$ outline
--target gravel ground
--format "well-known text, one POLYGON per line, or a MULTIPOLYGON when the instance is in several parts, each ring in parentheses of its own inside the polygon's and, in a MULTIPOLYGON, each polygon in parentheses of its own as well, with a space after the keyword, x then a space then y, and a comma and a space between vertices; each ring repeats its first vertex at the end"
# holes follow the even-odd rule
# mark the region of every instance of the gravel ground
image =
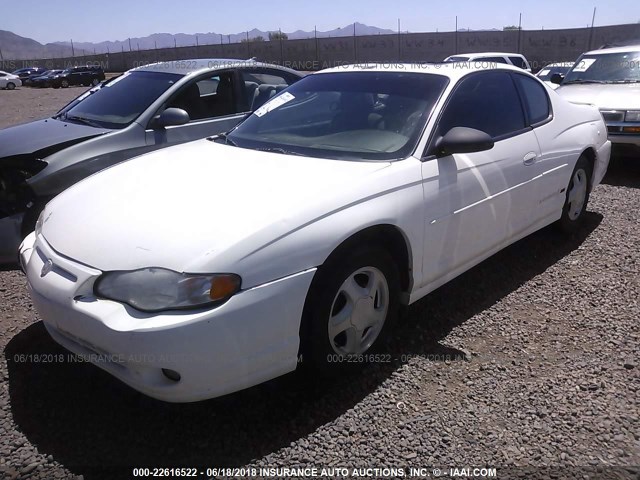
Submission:
MULTIPOLYGON (((295 373, 239 393, 197 404, 173 405, 155 401, 134 392, 95 367, 72 360, 48 336, 30 302, 22 272, 11 270, 0 271, 0 432, 0 477, 12 479, 131 478, 107 467, 121 466, 386 467, 496 467, 500 478, 639 478, 640 452, 640 306, 640 218, 640 162, 618 159, 601 187, 593 193, 584 227, 570 238, 546 228, 512 246, 410 307, 391 345, 392 362, 370 365, 362 371, 336 380, 302 378, 295 373)), ((33 91, 25 88, 10 92, 0 91, 1 127, 50 114, 83 89, 33 91)))

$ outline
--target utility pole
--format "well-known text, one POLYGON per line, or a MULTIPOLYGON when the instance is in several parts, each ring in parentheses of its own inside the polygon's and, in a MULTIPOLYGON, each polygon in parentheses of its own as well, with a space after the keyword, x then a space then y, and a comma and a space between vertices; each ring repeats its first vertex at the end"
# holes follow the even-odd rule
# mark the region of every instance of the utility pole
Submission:
POLYGON ((129 49, 130 53, 132 50, 131 39, 129 36, 128 41, 129 45, 129 49))
POLYGON ((353 31, 354 57, 354 63, 357 63, 358 59, 357 50, 356 28, 356 22, 354 22, 353 27, 353 31))
POLYGON ((74 48, 73 41, 71 38, 72 57, 75 57, 75 53, 74 48))
POLYGON ((399 62, 402 62, 402 57, 401 38, 401 21, 399 17, 398 19, 398 58, 399 62))
POLYGON ((283 43, 282 31, 281 28, 279 28, 279 32, 280 36, 279 35, 280 45, 280 51, 281 61, 281 65, 284 65, 283 43))
POLYGON ((522 26, 521 28, 522 22, 522 13, 520 13, 519 16, 518 34, 517 45, 518 49, 517 51, 518 53, 522 53, 521 50, 521 34, 522 26))
POLYGON ((455 54, 459 53, 458 52, 458 18, 456 15, 455 20, 455 54))
POLYGON ((318 68, 319 66, 319 48, 317 32, 317 27, 318 26, 314 25, 314 31, 315 45, 316 61, 318 64, 318 68))
POLYGON ((596 7, 594 7, 590 31, 589 40, 588 50, 590 50, 592 49, 592 45, 594 29, 594 25, 596 13, 596 7))

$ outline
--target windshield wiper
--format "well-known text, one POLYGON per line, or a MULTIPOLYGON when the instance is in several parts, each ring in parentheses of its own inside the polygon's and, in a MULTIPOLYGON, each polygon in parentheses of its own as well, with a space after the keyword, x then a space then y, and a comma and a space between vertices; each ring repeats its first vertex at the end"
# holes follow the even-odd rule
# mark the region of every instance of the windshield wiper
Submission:
POLYGON ((222 133, 206 138, 211 141, 217 142, 219 140, 223 140, 225 144, 228 144, 237 147, 237 145, 234 141, 230 139, 226 133, 222 133))
POLYGON ((597 80, 591 80, 577 79, 575 80, 565 81, 561 84, 563 85, 574 84, 601 84, 606 83, 608 82, 597 80))
POLYGON ((262 147, 258 148, 255 148, 254 150, 274 153, 278 153, 288 155, 290 155, 307 157, 310 156, 299 152, 288 150, 285 149, 281 147, 262 147))
POLYGON ((621 80, 618 80, 606 82, 607 83, 617 84, 636 83, 640 83, 640 79, 625 79, 621 80))
POLYGON ((100 128, 102 128, 102 125, 98 124, 98 123, 86 118, 77 116, 69 115, 65 114, 63 118, 68 121, 81 123, 90 126, 100 128))

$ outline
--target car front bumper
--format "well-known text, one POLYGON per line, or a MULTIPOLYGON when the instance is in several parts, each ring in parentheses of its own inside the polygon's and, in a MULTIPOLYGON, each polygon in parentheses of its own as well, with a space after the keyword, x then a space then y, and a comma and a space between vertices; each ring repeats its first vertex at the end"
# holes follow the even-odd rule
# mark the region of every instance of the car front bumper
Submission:
POLYGON ((609 133, 608 137, 613 144, 634 145, 632 146, 640 147, 640 134, 615 134, 609 133))
POLYGON ((135 389, 154 398, 171 402, 190 402, 223 395, 255 385, 294 370, 297 366, 299 342, 299 326, 306 295, 315 271, 311 269, 238 293, 221 306, 205 310, 164 312, 159 314, 144 313, 117 302, 96 298, 93 293, 93 283, 103 272, 75 262, 55 252, 42 236, 31 233, 20 247, 21 264, 26 272, 34 304, 54 340, 69 350, 82 356, 135 389), (163 372, 163 368, 179 373, 180 381, 171 380, 163 372))

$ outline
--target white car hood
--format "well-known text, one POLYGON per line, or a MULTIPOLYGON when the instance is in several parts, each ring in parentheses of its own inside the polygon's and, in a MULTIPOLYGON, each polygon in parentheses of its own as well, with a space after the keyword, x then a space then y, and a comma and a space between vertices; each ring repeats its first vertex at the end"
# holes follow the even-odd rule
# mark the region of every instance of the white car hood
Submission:
POLYGON ((363 162, 330 160, 262 152, 216 144, 206 139, 161 150, 123 163, 92 176, 70 188, 49 203, 44 212, 43 236, 56 251, 72 259, 101 270, 128 270, 152 266, 164 267, 179 271, 200 272, 197 259, 209 259, 226 251, 243 240, 251 251, 289 233, 301 225, 349 202, 356 194, 358 183, 370 174, 388 166, 388 162, 363 162))
POLYGON ((640 109, 640 83, 633 84, 597 84, 571 85, 561 86, 555 91, 561 96, 571 102, 593 104, 602 110, 633 110, 640 109))

